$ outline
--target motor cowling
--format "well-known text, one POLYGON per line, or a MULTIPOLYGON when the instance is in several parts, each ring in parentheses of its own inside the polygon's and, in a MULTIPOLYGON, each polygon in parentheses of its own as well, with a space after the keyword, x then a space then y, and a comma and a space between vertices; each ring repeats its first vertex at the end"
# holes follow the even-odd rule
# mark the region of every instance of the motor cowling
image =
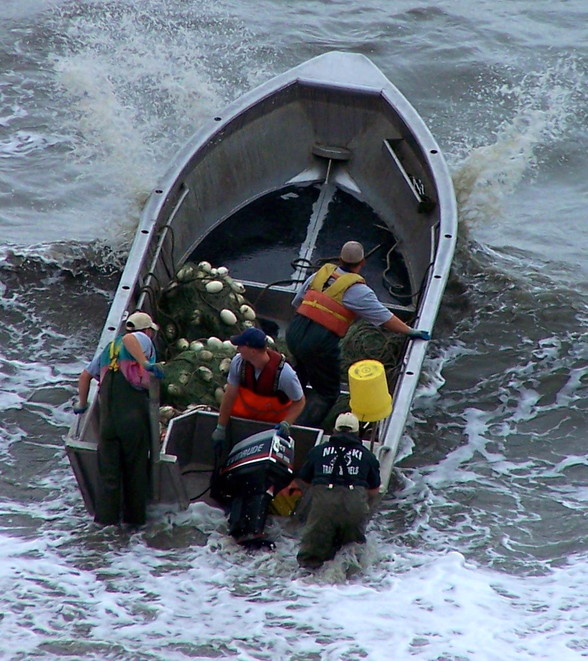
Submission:
POLYGON ((249 472, 252 468, 264 470, 280 478, 284 472, 291 476, 293 471, 294 453, 294 442, 292 438, 285 438, 281 436, 274 430, 267 430, 253 435, 242 440, 233 447, 230 452, 224 466, 221 470, 221 475, 238 475, 249 472))
POLYGON ((255 543, 264 539, 264 530, 268 508, 274 495, 290 483, 293 476, 294 450, 294 439, 281 437, 275 430, 268 430, 263 432, 259 432, 237 443, 231 450, 225 463, 220 472, 223 492, 230 504, 229 525, 231 535, 241 544, 255 543))

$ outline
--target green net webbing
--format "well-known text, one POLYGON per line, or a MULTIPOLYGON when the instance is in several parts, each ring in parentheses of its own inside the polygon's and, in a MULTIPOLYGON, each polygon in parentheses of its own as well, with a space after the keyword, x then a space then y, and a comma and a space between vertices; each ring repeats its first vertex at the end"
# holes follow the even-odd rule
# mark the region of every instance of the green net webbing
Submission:
MULTIPOLYGON (((226 268, 214 268, 206 262, 196 264, 188 262, 177 272, 175 277, 162 293, 158 305, 157 319, 163 330, 165 376, 162 382, 162 405, 180 410, 196 405, 219 409, 231 359, 236 354, 236 347, 230 343, 229 338, 240 333, 249 327, 258 326, 257 316, 253 307, 244 297, 245 286, 231 278, 226 268)), ((285 354, 285 341, 269 339, 270 347, 285 354)))
POLYGON ((377 360, 383 364, 386 372, 389 389, 392 389, 396 378, 396 373, 400 363, 400 356, 406 339, 404 335, 389 332, 364 320, 356 320, 341 341, 342 379, 346 383, 348 379, 348 369, 355 362, 366 359, 377 360))
POLYGON ((181 338, 191 341, 200 338, 215 336, 223 340, 240 332, 255 323, 255 313, 252 307, 244 297, 245 287, 230 277, 226 268, 213 268, 206 262, 202 262, 198 265, 188 262, 177 272, 176 276, 161 294, 158 309, 158 317, 163 327, 166 340, 171 343, 181 338))
POLYGON ((220 348, 199 343, 200 349, 188 349, 176 355, 165 364, 165 376, 162 383, 162 404, 169 405, 182 409, 195 404, 219 408, 222 397, 230 362, 235 351, 226 348, 222 344, 220 348))

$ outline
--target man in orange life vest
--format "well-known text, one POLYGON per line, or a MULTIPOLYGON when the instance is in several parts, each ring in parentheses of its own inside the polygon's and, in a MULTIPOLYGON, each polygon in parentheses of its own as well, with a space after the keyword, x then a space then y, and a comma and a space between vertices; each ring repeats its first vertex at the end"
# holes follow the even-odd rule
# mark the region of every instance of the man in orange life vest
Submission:
POLYGON ((365 263, 363 246, 355 241, 348 241, 341 249, 339 266, 327 263, 305 281, 292 302, 296 310, 296 315, 287 329, 286 336, 288 347, 295 360, 295 368, 303 388, 309 383, 319 398, 318 402, 301 416, 298 424, 319 425, 340 394, 340 356, 339 341, 346 333, 354 319, 360 317, 376 325, 415 339, 430 340, 429 331, 412 329, 387 309, 377 298, 373 290, 367 286, 360 272, 365 263))
POLYGON ((217 426, 213 432, 212 439, 216 449, 222 450, 226 435, 226 427, 231 416, 276 423, 279 433, 285 436, 289 436, 289 429, 305 406, 305 399, 302 387, 296 373, 281 354, 267 347, 267 336, 260 328, 249 328, 239 335, 231 337, 231 342, 238 347, 238 353, 232 360, 227 379, 227 386, 221 403, 217 426))

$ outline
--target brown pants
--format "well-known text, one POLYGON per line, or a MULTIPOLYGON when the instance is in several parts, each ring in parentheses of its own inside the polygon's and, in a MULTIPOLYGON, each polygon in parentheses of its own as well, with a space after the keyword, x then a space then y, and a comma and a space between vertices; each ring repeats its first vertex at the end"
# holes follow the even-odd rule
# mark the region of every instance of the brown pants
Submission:
POLYGON ((365 531, 369 515, 367 492, 365 488, 359 487, 352 489, 342 486, 312 485, 311 490, 311 503, 308 518, 302 536, 301 544, 297 557, 298 563, 304 567, 319 567, 324 561, 332 559, 343 545, 354 542, 365 543, 365 531))

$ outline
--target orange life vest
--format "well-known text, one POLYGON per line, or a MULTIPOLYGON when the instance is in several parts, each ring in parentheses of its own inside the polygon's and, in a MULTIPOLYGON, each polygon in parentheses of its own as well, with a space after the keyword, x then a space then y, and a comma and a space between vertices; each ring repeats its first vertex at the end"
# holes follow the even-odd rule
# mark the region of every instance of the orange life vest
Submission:
POLYGON ((340 274, 336 273, 337 266, 333 264, 325 264, 317 272, 311 282, 303 298, 301 305, 297 308, 296 312, 313 320, 333 332, 340 337, 344 336, 357 315, 342 304, 343 294, 354 284, 366 282, 358 273, 350 273, 340 274), (336 279, 331 285, 327 286, 327 282, 331 278, 336 279))
POLYGON ((292 402, 285 394, 278 389, 279 378, 285 362, 284 356, 274 350, 268 350, 270 359, 256 380, 255 375, 255 370, 252 364, 243 360, 240 372, 239 390, 231 412, 232 416, 241 417, 254 420, 270 422, 279 422, 284 419, 292 402))

